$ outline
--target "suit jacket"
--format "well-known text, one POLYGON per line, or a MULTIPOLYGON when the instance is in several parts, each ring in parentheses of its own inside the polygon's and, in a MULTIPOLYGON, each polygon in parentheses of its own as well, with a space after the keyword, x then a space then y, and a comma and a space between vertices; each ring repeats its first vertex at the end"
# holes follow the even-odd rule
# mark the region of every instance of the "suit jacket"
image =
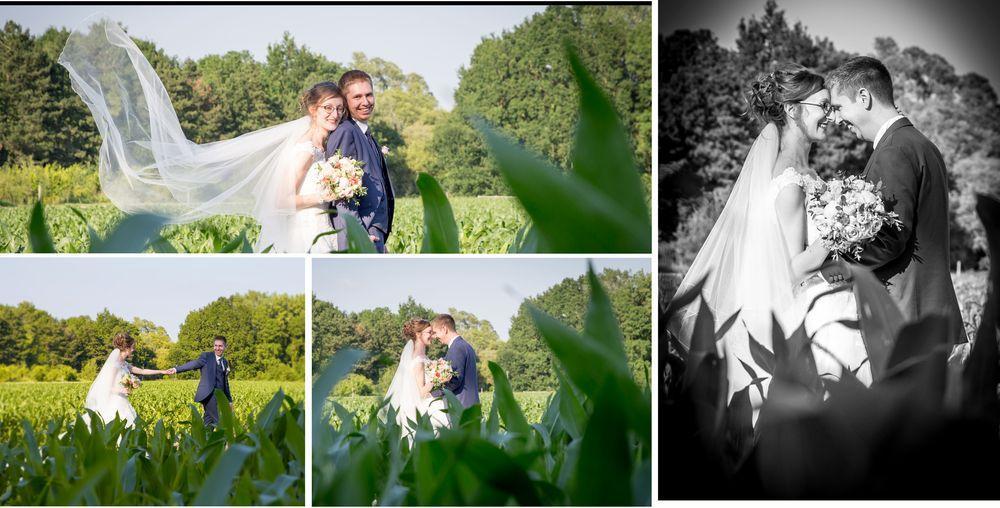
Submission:
POLYGON ((943 315, 951 321, 951 343, 967 342, 956 296, 950 274, 949 204, 948 181, 944 161, 937 147, 904 118, 896 121, 886 131, 864 169, 862 177, 874 183, 883 182, 882 191, 887 210, 897 212, 903 224, 901 231, 889 226, 883 228, 864 250, 857 262, 867 267, 883 282, 899 304, 904 317, 909 322, 931 314, 943 315))
POLYGON ((341 231, 338 235, 338 246, 342 248, 347 245, 346 234, 342 214, 355 215, 369 232, 374 228, 380 230, 386 240, 391 232, 394 210, 394 194, 384 156, 379 146, 368 139, 356 122, 349 119, 340 124, 329 136, 326 147, 326 156, 330 157, 339 149, 342 156, 350 157, 364 162, 362 183, 366 188, 366 195, 359 199, 358 203, 337 203, 338 216, 332 217, 333 227, 341 231))
MULTIPOLYGON (((209 398, 212 394, 215 387, 216 371, 217 367, 214 352, 203 352, 197 359, 176 367, 177 373, 200 369, 200 381, 194 399, 197 403, 209 398)), ((222 361, 225 368, 223 379, 223 390, 228 400, 232 402, 228 376, 229 368, 229 361, 223 357, 222 361)))
MULTIPOLYGON (((460 335, 453 340, 445 357, 457 374, 448 382, 443 386, 452 391, 463 405, 467 408, 480 402, 476 352, 460 335)), ((443 392, 437 389, 432 395, 441 396, 443 392)))

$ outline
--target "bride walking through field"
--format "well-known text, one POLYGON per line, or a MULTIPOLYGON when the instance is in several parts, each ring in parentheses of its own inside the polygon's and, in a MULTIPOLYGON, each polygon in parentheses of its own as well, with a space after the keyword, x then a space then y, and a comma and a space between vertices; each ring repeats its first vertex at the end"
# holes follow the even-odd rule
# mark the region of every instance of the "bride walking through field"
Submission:
MULTIPOLYGON (((109 354, 100 371, 91 385, 85 400, 84 407, 95 412, 104 423, 109 423, 117 417, 126 421, 128 426, 133 426, 137 415, 128 397, 142 384, 136 375, 165 375, 169 372, 165 370, 152 370, 135 367, 128 362, 135 350, 135 341, 127 332, 117 333, 112 342, 114 348, 109 354)), ((85 420, 89 420, 88 415, 84 415, 85 420)))

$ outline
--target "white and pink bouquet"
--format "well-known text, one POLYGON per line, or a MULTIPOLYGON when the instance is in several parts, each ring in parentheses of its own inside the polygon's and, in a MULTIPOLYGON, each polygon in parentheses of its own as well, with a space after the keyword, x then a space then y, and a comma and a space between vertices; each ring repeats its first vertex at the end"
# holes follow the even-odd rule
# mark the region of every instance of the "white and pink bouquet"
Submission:
POLYGON ((448 360, 442 359, 426 362, 425 368, 425 372, 434 389, 440 389, 457 374, 448 360))
POLYGON ((119 385, 123 387, 126 394, 129 394, 140 387, 141 381, 135 376, 130 373, 125 373, 119 381, 119 385))
POLYGON ((858 258, 865 247, 885 225, 901 229, 902 223, 896 213, 886 211, 883 200, 881 182, 874 184, 856 176, 851 176, 844 179, 834 179, 812 189, 807 202, 807 210, 818 230, 824 246, 831 250, 835 257, 848 256, 858 258))
POLYGON ((326 191, 326 197, 328 201, 356 201, 367 194, 367 189, 361 184, 364 173, 362 167, 365 162, 342 156, 339 149, 334 155, 324 161, 316 163, 321 183, 326 191))

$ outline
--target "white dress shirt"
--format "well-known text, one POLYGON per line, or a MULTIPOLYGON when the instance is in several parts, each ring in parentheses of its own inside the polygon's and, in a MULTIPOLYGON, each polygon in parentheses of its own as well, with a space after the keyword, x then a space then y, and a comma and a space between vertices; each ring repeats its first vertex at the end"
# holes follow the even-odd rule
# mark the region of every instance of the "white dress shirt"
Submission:
POLYGON ((352 119, 361 130, 363 134, 367 134, 368 126, 368 124, 364 122, 352 119))

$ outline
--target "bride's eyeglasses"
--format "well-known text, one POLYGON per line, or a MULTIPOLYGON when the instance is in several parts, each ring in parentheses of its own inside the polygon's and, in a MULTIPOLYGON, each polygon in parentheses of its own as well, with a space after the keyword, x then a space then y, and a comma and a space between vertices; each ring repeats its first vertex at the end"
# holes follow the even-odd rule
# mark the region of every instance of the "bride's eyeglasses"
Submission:
POLYGON ((345 111, 345 108, 341 106, 336 107, 336 108, 331 105, 324 105, 319 108, 327 114, 331 114, 336 110, 341 117, 345 111))
POLYGON ((835 106, 830 103, 825 102, 817 104, 818 103, 813 103, 803 102, 799 101, 798 103, 803 105, 807 105, 819 107, 823 111, 824 115, 828 116, 832 113, 840 111, 840 106, 835 106))

